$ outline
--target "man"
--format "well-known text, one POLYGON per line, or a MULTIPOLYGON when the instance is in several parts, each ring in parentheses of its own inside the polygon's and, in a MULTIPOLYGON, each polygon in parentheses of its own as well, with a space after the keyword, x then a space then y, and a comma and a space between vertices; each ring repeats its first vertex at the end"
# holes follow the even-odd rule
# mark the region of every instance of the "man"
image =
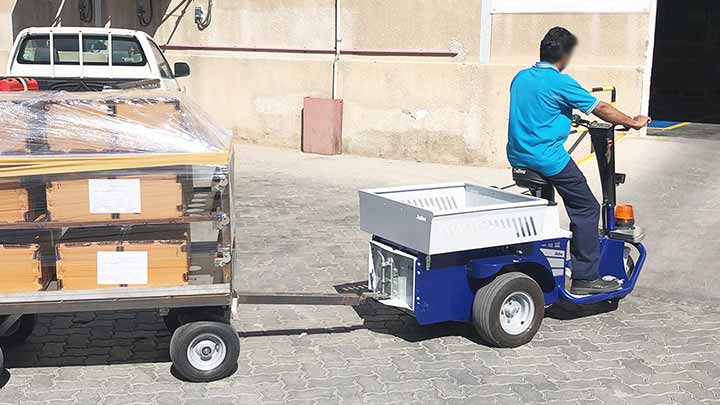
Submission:
POLYGON ((582 87, 570 76, 562 72, 568 65, 578 41, 574 35, 562 27, 555 27, 550 30, 540 42, 540 61, 530 68, 520 71, 513 80, 511 86, 509 126, 507 154, 511 166, 528 168, 537 172, 556 188, 563 199, 571 222, 570 228, 572 232, 571 249, 573 267, 571 292, 575 294, 593 294, 611 291, 622 287, 617 280, 607 281, 600 278, 598 273, 599 255, 598 227, 600 208, 587 183, 586 179, 564 147, 570 131, 573 108, 587 114, 593 114, 606 122, 636 129, 646 126, 651 119, 646 116, 630 117, 606 103, 600 101, 582 87))

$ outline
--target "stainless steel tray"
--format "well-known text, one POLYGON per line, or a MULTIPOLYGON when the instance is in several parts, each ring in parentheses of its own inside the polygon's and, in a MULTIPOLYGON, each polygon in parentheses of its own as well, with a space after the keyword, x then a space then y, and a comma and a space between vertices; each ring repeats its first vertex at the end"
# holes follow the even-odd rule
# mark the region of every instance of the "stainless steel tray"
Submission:
POLYGON ((363 190, 359 192, 361 229, 365 231, 422 253, 435 254, 506 245, 559 237, 568 237, 569 233, 559 228, 559 218, 556 206, 543 199, 467 183, 440 184, 363 190))

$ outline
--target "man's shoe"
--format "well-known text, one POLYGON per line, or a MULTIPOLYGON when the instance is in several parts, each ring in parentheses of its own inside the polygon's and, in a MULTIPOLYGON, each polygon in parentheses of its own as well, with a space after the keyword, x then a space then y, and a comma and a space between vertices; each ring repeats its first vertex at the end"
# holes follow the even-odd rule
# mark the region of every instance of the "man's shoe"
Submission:
POLYGON ((571 294, 580 295, 597 294, 611 292, 620 289, 622 285, 619 280, 615 279, 611 280, 605 280, 601 278, 597 278, 593 280, 573 280, 570 291, 571 294))

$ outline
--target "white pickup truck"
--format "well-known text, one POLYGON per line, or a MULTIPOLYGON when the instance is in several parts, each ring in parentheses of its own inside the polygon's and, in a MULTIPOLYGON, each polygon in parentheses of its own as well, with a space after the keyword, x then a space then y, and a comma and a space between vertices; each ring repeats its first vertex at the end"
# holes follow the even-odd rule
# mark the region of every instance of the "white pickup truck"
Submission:
POLYGON ((187 63, 177 62, 172 69, 160 48, 149 35, 141 31, 109 28, 65 27, 26 28, 17 35, 7 66, 7 76, 16 77, 29 77, 37 80, 41 90, 96 91, 124 83, 144 81, 159 83, 159 88, 167 90, 181 90, 176 78, 189 76, 190 69, 187 63))

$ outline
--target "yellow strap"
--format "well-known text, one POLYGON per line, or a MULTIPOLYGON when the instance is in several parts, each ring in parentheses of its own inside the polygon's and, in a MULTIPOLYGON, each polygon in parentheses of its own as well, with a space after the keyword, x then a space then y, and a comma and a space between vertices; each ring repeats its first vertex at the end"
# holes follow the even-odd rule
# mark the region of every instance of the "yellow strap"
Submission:
POLYGON ((80 156, 76 155, 64 156, 0 156, 0 178, 22 176, 56 174, 128 169, 188 165, 214 165, 225 166, 229 164, 230 152, 220 152, 149 154, 131 154, 80 156))

